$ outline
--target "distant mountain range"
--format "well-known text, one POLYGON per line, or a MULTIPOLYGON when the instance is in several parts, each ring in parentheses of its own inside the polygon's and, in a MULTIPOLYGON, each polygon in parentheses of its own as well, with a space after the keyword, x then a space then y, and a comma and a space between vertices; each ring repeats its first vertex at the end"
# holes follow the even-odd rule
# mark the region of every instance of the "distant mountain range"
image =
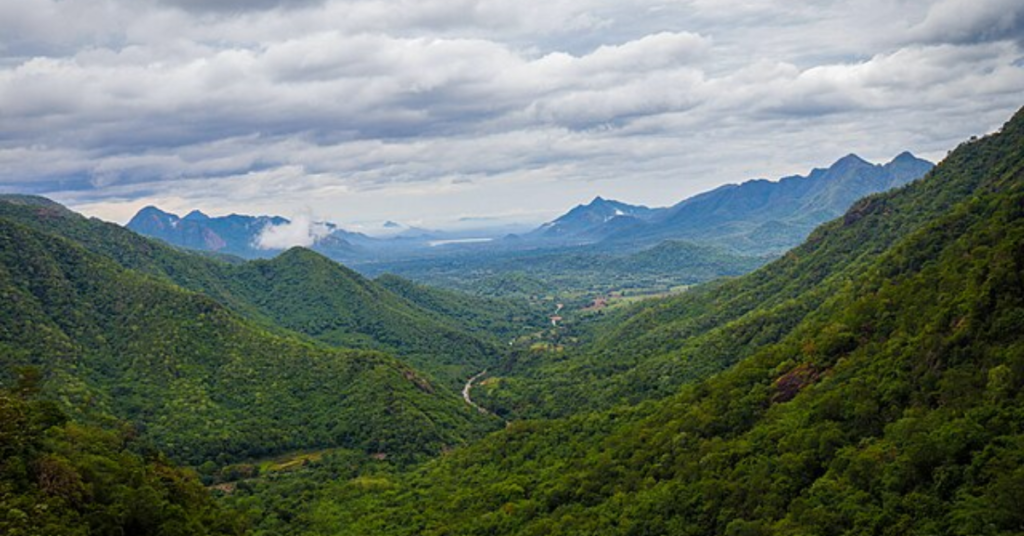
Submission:
MULTIPOLYGON (((261 236, 269 228, 300 224, 279 216, 254 216, 234 214, 221 217, 211 217, 197 210, 192 211, 183 218, 153 206, 147 206, 138 212, 127 224, 128 228, 140 234, 160 239, 173 245, 190 249, 229 254, 249 259, 273 256, 287 248, 278 246, 269 240, 266 244, 261 242, 261 236)), ((310 223, 311 228, 291 230, 300 234, 307 234, 312 242, 312 249, 333 257, 342 257, 354 255, 362 246, 375 240, 369 236, 344 230, 329 222, 310 223)))
POLYGON ((671 207, 651 209, 596 197, 590 204, 580 206, 524 236, 531 239, 577 245, 601 242, 614 249, 618 246, 647 247, 671 238, 730 247, 741 252, 755 254, 778 253, 799 243, 819 224, 839 216, 857 199, 904 185, 921 177, 933 167, 932 163, 904 152, 886 164, 872 164, 853 154, 844 157, 826 169, 816 169, 807 175, 786 177, 776 181, 761 179, 723 186, 687 199, 671 207))
POLYGON ((478 280, 499 277, 524 269, 550 278, 563 273, 561 257, 567 256, 584 265, 600 264, 601 269, 586 277, 575 267, 567 273, 578 280, 569 287, 587 287, 596 281, 622 281, 622 275, 654 274, 648 270, 627 269, 629 262, 605 258, 635 254, 672 240, 678 246, 664 250, 680 253, 676 262, 663 255, 649 258, 662 274, 675 274, 672 284, 689 284, 715 276, 739 274, 800 243, 817 225, 840 216, 859 198, 907 184, 925 175, 934 165, 905 152, 885 164, 872 164, 852 153, 825 169, 815 169, 805 176, 793 176, 774 181, 760 179, 720 187, 664 208, 648 208, 599 197, 530 232, 488 241, 462 235, 426 230, 390 221, 383 224, 384 235, 372 236, 346 230, 332 223, 296 218, 295 222, 279 216, 231 215, 213 218, 196 210, 183 217, 150 206, 143 209, 126 225, 129 229, 180 247, 252 259, 272 257, 293 245, 301 245, 367 273, 394 272, 422 281, 465 289, 474 288, 478 280), (696 251, 708 256, 710 271, 693 267, 696 251), (727 257, 736 262, 721 263, 727 257), (684 241, 692 246, 678 247, 684 241))

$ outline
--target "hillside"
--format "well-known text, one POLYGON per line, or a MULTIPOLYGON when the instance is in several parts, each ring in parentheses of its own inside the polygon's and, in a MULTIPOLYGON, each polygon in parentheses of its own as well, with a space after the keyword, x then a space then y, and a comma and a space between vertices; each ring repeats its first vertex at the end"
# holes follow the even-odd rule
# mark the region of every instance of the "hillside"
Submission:
POLYGON ((851 153, 826 169, 815 169, 805 176, 791 176, 772 181, 762 179, 726 185, 684 200, 668 208, 649 209, 597 198, 591 204, 578 206, 563 216, 544 225, 526 236, 574 242, 580 244, 601 242, 608 248, 636 250, 640 247, 651 246, 666 240, 687 240, 729 248, 751 255, 778 253, 797 245, 818 225, 842 214, 857 200, 865 196, 901 186, 919 178, 934 165, 905 151, 886 164, 872 164, 851 153))
POLYGON ((901 238, 926 225, 961 199, 950 193, 976 189, 984 177, 975 172, 945 171, 930 174, 918 185, 857 201, 844 218, 829 223, 814 231, 806 242, 776 261, 746 277, 702 287, 672 299, 642 303, 633 309, 609 315, 596 325, 583 327, 584 333, 576 334, 591 344, 551 354, 520 354, 495 371, 499 377, 478 395, 482 402, 508 415, 561 416, 580 408, 606 408, 622 402, 633 403, 674 393, 682 383, 702 379, 729 367, 751 354, 761 345, 778 341, 795 327, 795 323, 845 287, 846 281, 861 274, 866 264, 901 238), (886 219, 870 219, 856 226, 844 224, 881 209, 873 203, 885 203, 886 219), (823 233, 832 233, 832 240, 822 241, 823 233), (888 207, 895 202, 900 209, 888 207))
POLYGON ((34 536, 106 534, 160 534, 170 536, 236 535, 245 533, 245 520, 238 514, 220 506, 200 484, 194 473, 176 468, 160 455, 152 452, 141 454, 136 451, 145 450, 127 427, 116 430, 105 430, 73 423, 50 402, 37 399, 33 374, 29 372, 21 377, 14 389, 0 391, 0 534, 34 536))
POLYGON ((382 350, 395 353, 418 369, 429 372, 454 386, 496 360, 507 331, 528 330, 544 320, 521 302, 492 302, 467 296, 449 295, 444 310, 432 310, 430 301, 417 304, 316 253, 301 249, 290 250, 273 259, 228 263, 190 253, 138 235, 119 226, 85 218, 53 202, 41 198, 0 196, 0 216, 47 233, 59 234, 96 253, 112 259, 125 268, 140 271, 210 297, 272 331, 293 330, 336 346, 382 350), (466 318, 503 327, 500 333, 466 329, 466 318))
POLYGON ((44 393, 56 400, 76 418, 99 419, 107 415, 134 423, 146 438, 178 460, 196 464, 210 460, 222 463, 304 448, 341 446, 405 458, 434 453, 476 435, 494 424, 465 406, 453 391, 437 385, 387 354, 334 349, 282 332, 270 333, 210 298, 124 268, 61 237, 44 233, 0 217, 0 293, 5 297, 0 312, 0 369, 7 380, 18 365, 35 365, 45 371, 44 393))
POLYGON ((818 229, 803 246, 756 273, 698 294, 646 306, 627 315, 620 331, 607 334, 606 342, 632 329, 663 343, 702 338, 685 330, 701 325, 720 330, 733 327, 744 352, 729 356, 736 366, 655 402, 545 422, 521 422, 409 474, 363 477, 332 485, 295 526, 324 534, 1013 534, 1024 524, 1019 505, 1024 498, 1024 279, 1024 110, 998 133, 958 148, 922 182, 858 202, 845 216, 818 229))

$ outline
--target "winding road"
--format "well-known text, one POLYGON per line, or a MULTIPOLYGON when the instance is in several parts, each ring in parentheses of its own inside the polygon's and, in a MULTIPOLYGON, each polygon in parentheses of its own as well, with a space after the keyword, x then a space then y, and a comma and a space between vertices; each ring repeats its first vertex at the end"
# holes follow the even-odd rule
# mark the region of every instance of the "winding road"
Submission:
POLYGON ((466 383, 462 391, 462 395, 466 403, 475 408, 480 412, 485 414, 489 414, 489 411, 473 402, 471 398, 471 390, 474 382, 487 373, 487 368, 469 379, 466 383))

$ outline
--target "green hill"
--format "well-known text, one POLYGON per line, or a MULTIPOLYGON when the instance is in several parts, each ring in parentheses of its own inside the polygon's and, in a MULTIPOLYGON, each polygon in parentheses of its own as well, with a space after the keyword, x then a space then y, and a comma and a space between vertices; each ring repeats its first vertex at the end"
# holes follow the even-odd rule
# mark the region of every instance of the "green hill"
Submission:
POLYGON ((137 424, 141 434, 178 460, 196 464, 210 460, 222 463, 305 448, 341 446, 388 454, 400 459, 433 453, 462 442, 495 424, 467 407, 453 391, 441 387, 385 353, 333 349, 279 330, 273 333, 247 320, 213 299, 123 267, 64 238, 41 232, 0 216, 0 372, 8 378, 16 366, 34 365, 46 372, 45 392, 79 419, 108 415, 137 424))
MULTIPOLYGON (((309 250, 293 249, 269 260, 227 263, 181 250, 138 235, 119 226, 81 216, 49 200, 25 196, 0 196, 0 216, 43 232, 61 235, 96 253, 108 257, 125 268, 143 272, 187 289, 202 293, 257 322, 270 331, 294 330, 336 346, 379 350, 394 353, 418 369, 430 373, 454 387, 473 374, 493 364, 503 350, 501 342, 509 332, 525 331, 544 321, 521 302, 485 300, 450 293, 442 300, 413 301, 309 250), (492 325, 498 330, 492 334, 485 326, 492 325), (443 309, 430 309, 437 303, 443 309)), ((413 287, 392 282, 396 289, 413 287)))
POLYGON ((650 304, 619 318, 619 329, 601 337, 594 351, 641 370, 650 359, 679 371, 675 384, 687 377, 687 368, 728 369, 654 402, 551 421, 521 422, 409 474, 364 477, 335 484, 299 519, 314 534, 1016 534, 1024 525, 1024 278, 1024 110, 999 133, 959 147, 928 177, 901 190, 860 200, 843 217, 818 229, 804 245, 755 274, 684 297, 650 304))
MULTIPOLYGON (((507 367, 491 370, 503 378, 478 394, 482 402, 509 415, 538 416, 562 416, 581 409, 603 409, 619 403, 633 403, 674 393, 681 384, 706 378, 743 360, 764 345, 780 341, 807 315, 816 313, 898 241, 924 228, 991 180, 994 156, 977 152, 996 150, 977 147, 970 151, 954 152, 943 167, 934 170, 919 181, 889 193, 872 195, 855 203, 846 215, 816 229, 805 243, 749 276, 703 286, 672 299, 647 301, 634 308, 614 314, 588 328, 580 335, 591 344, 548 355, 529 355, 506 361, 507 367)), ((1000 142, 990 140, 986 148, 1000 142)))

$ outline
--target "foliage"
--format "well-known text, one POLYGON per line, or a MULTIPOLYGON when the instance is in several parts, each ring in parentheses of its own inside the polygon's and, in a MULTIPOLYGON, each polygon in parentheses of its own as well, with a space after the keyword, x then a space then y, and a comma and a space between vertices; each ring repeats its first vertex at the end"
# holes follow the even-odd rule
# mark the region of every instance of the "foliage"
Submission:
POLYGON ((384 452, 399 459, 432 454, 483 432, 496 423, 472 411, 453 393, 390 357, 381 353, 334 349, 289 335, 283 329, 274 334, 245 320, 212 299, 123 268, 67 240, 0 218, 0 371, 10 380, 10 372, 18 365, 38 365, 45 373, 45 391, 77 418, 110 415, 137 425, 141 434, 178 460, 196 464, 211 460, 219 464, 304 448, 341 446, 372 452, 384 452))
POLYGON ((693 296, 646 306, 624 318, 627 323, 646 321, 650 332, 680 316, 684 325, 736 326, 759 312, 771 336, 757 330, 743 338, 743 358, 731 368, 660 400, 548 421, 520 422, 412 472, 390 479, 388 486, 362 486, 358 478, 336 484, 303 514, 310 534, 1012 534, 1024 527, 1019 505, 1024 498, 1024 139, 1024 111, 1001 132, 957 149, 929 178, 894 193, 863 199, 843 218, 818 230, 808 243, 762 271, 693 296), (721 310, 722 303, 753 304, 730 316, 721 310))
POLYGON ((742 275, 764 264, 769 258, 734 254, 717 247, 670 240, 641 251, 625 251, 597 246, 557 247, 520 251, 489 251, 485 254, 476 253, 362 265, 360 269, 369 273, 393 273, 430 284, 491 297, 519 297, 554 296, 563 301, 581 295, 591 299, 598 295, 625 289, 639 289, 662 291, 678 286, 705 282, 719 277, 742 275))
POLYGON ((581 408, 598 409, 670 395, 685 383, 700 380, 733 366, 764 345, 782 340, 807 314, 827 314, 823 307, 900 239, 923 228, 996 178, 994 168, 1014 144, 1005 136, 952 154, 943 166, 909 187, 861 199, 845 216, 819 227, 805 243, 763 268, 745 277, 706 285, 670 299, 651 300, 631 309, 606 314, 604 320, 581 328, 575 335, 588 343, 579 348, 568 346, 565 352, 518 354, 491 372, 508 380, 496 383, 496 390, 481 390, 480 402, 509 416, 564 416, 581 408))
POLYGON ((140 271, 210 297, 273 332, 293 334, 299 332, 337 347, 374 349, 396 354, 415 367, 456 388, 467 377, 494 363, 503 351, 506 335, 544 322, 544 318, 523 302, 485 300, 453 293, 426 295, 432 293, 392 277, 383 285, 369 280, 321 255, 299 248, 285 252, 274 259, 246 262, 220 262, 213 258, 179 250, 155 240, 145 238, 118 226, 84 218, 43 198, 11 196, 0 198, 0 216, 46 233, 60 235, 131 270, 140 271))
POLYGON ((0 391, 0 533, 11 536, 102 535, 129 534, 190 535, 243 534, 246 524, 241 516, 218 506, 198 481, 194 473, 175 468, 162 456, 144 448, 145 454, 136 453, 139 445, 129 428, 112 431, 71 423, 52 403, 34 399, 30 388, 0 391))

